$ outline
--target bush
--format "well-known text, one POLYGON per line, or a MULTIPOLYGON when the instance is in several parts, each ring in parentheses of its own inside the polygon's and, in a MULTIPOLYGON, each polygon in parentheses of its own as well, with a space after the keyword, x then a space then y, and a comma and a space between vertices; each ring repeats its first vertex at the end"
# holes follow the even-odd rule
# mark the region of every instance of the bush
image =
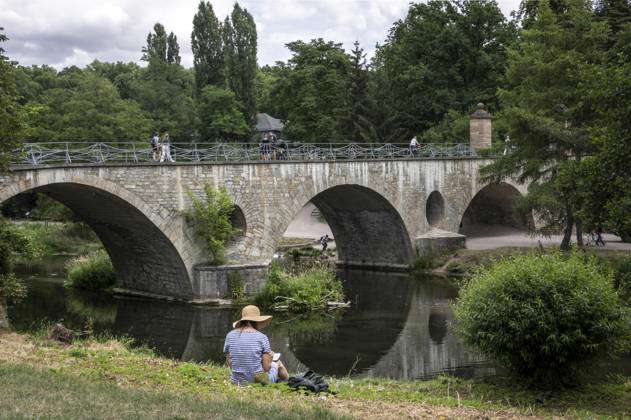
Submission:
POLYGON ((625 301, 631 303, 631 257, 628 257, 621 260, 615 265, 614 270, 614 286, 618 292, 621 298, 625 301))
POLYGON ((231 222, 231 217, 235 207, 225 188, 216 189, 207 184, 204 186, 205 200, 200 200, 194 194, 188 193, 192 203, 192 208, 183 212, 184 217, 192 226, 197 237, 203 241, 207 250, 210 264, 215 265, 222 265, 225 261, 224 255, 226 242, 235 236, 240 231, 234 228, 231 222))
POLYGON ((344 299, 342 284, 333 269, 325 264, 315 263, 310 266, 303 266, 293 273, 287 270, 277 263, 273 263, 270 268, 268 280, 264 290, 255 298, 258 305, 274 309, 282 308, 294 313, 302 313, 312 311, 325 310, 329 301, 339 302, 344 299))
POLYGON ((116 274, 108 254, 103 250, 75 258, 68 262, 66 268, 68 275, 67 279, 64 284, 66 287, 89 290, 97 290, 106 289, 112 287, 116 284, 117 280, 116 274))
POLYGON ((587 262, 579 254, 564 254, 519 256, 505 259, 489 267, 479 269, 463 288, 455 308, 456 329, 465 342, 480 349, 483 353, 500 361, 520 376, 538 385, 555 385, 563 381, 572 381, 581 365, 598 355, 615 353, 628 349, 629 339, 628 313, 623 309, 613 288, 611 274, 604 274, 592 260, 587 262))

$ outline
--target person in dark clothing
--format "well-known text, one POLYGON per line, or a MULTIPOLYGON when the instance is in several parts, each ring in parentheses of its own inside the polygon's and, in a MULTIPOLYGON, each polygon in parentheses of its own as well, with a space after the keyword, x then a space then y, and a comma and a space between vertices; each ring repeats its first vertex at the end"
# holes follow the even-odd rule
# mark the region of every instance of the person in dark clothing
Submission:
POLYGON ((328 243, 329 239, 328 234, 326 234, 320 238, 320 242, 322 246, 322 250, 323 252, 327 250, 328 246, 328 243))
POLYGON ((603 230, 601 226, 599 226, 596 231, 596 238, 595 245, 598 246, 605 246, 605 243, 602 236, 603 230))

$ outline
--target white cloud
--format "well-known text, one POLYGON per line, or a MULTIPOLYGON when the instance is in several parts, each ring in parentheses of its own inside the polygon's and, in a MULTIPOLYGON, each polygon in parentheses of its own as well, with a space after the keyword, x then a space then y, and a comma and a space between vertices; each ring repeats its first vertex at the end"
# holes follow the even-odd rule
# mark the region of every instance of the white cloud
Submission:
MULTIPOLYGON (((94 59, 113 61, 139 61, 142 47, 155 22, 159 22, 178 36, 184 66, 192 66, 190 38, 193 16, 197 10, 198 0, 154 0, 150 2, 141 0, 0 0, 1 24, 10 40, 5 47, 9 56, 23 64, 49 64, 58 67, 72 64, 81 65, 94 59)), ((259 63, 270 64, 290 57, 284 44, 300 39, 307 40, 319 37, 342 43, 348 49, 356 39, 371 53, 375 44, 384 40, 392 23, 403 17, 409 5, 409 0, 241 0, 240 4, 253 14, 259 31, 259 63)), ((233 0, 213 0, 212 6, 221 21, 232 10, 233 0)), ((519 4, 519 0, 500 0, 499 4, 506 15, 519 4)))

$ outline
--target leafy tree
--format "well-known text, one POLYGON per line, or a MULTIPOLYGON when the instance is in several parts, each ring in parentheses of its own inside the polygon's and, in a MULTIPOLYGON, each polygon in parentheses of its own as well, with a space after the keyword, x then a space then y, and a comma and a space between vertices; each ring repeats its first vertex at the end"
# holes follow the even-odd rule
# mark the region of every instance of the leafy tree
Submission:
POLYGON ((402 137, 407 138, 420 133, 439 123, 449 110, 464 113, 477 103, 483 102, 493 110, 498 108, 497 88, 503 85, 507 55, 506 50, 516 39, 515 26, 507 21, 495 1, 462 0, 458 1, 431 0, 426 3, 412 4, 405 18, 395 23, 383 45, 378 46, 373 66, 378 75, 375 79, 379 84, 379 89, 390 96, 384 101, 388 115, 378 119, 392 121, 404 130, 402 137))
POLYGON ((246 9, 242 9, 236 2, 231 15, 231 21, 226 20, 223 26, 224 32, 224 49, 226 82, 229 88, 234 92, 239 102, 243 104, 244 117, 250 127, 254 125, 257 110, 256 97, 256 79, 258 71, 257 60, 257 34, 256 25, 252 16, 246 9))
POLYGON ((580 216, 585 222, 587 231, 594 231, 600 228, 616 233, 626 242, 631 242, 631 186, 629 182, 631 175, 631 131, 628 122, 631 117, 631 51, 627 51, 628 47, 627 37, 631 37, 631 25, 620 33, 618 44, 609 51, 615 57, 605 65, 592 65, 584 71, 586 81, 583 85, 582 93, 596 106, 596 117, 590 126, 590 132, 594 137, 595 153, 583 160, 577 177, 580 181, 579 187, 581 208, 580 216))
POLYGON ((196 88, 198 94, 207 85, 213 85, 222 87, 224 83, 224 57, 222 33, 222 27, 214 12, 210 2, 199 1, 198 10, 193 19, 193 30, 191 36, 191 45, 194 57, 194 61, 196 88))
POLYGON ((249 128, 240 109, 240 105, 234 93, 230 90, 209 85, 202 90, 199 101, 199 110, 200 132, 202 140, 209 141, 239 140, 244 138, 249 132, 249 128))
POLYGON ((4 172, 8 169, 14 150, 18 148, 21 142, 24 125, 23 120, 23 110, 18 100, 18 94, 15 79, 15 65, 4 54, 4 50, 1 46, 8 38, 2 33, 3 29, 0 26, 0 172, 4 172))
POLYGON ((507 122, 514 152, 501 157, 482 170, 488 181, 497 182, 508 177, 515 177, 520 182, 529 181, 536 184, 549 184, 564 210, 564 236, 561 247, 566 250, 569 246, 573 224, 577 225, 578 243, 582 241, 580 219, 576 219, 577 203, 572 199, 576 195, 564 193, 576 187, 566 183, 576 179, 562 175, 564 171, 570 171, 567 161, 571 158, 579 160, 592 150, 588 128, 594 116, 593 104, 585 100, 580 88, 584 80, 582 73, 587 66, 602 63, 604 56, 601 46, 607 37, 606 25, 595 22, 588 2, 584 0, 568 0, 568 12, 561 16, 555 15, 549 6, 547 0, 542 0, 539 5, 537 19, 530 28, 523 31, 520 46, 510 50, 507 75, 511 87, 500 90, 504 116, 507 122))
POLYGON ((279 63, 276 71, 282 75, 271 95, 272 100, 278 107, 278 116, 286 121, 285 133, 293 140, 312 142, 348 142, 349 131, 347 122, 350 111, 350 60, 340 44, 317 39, 308 43, 297 41, 286 44, 292 55, 287 64, 279 63))
POLYGON ((147 35, 147 45, 142 50, 143 55, 141 59, 150 63, 150 64, 163 63, 167 63, 167 48, 168 50, 167 35, 164 26, 157 22, 154 26, 153 31, 147 35))
POLYGON ((616 42, 617 35, 624 30, 625 26, 631 24, 631 1, 627 0, 597 0, 595 3, 594 12, 597 17, 607 22, 611 30, 610 37, 607 43, 607 48, 611 48, 616 42))

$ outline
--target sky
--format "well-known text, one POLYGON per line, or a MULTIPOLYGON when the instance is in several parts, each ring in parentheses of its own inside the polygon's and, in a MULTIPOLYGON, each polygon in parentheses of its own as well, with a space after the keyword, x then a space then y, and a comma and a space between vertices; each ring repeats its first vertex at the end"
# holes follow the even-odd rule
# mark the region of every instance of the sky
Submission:
MULTIPOLYGON (((191 68, 193 61, 190 43, 193 16, 197 10, 198 0, 0 0, 0 25, 9 39, 3 47, 9 57, 23 65, 48 64, 60 69, 70 65, 84 66, 96 59, 103 61, 140 62, 141 50, 155 22, 160 22, 177 36, 180 46, 183 66, 191 68)), ((287 60, 290 55, 284 44, 300 39, 307 41, 318 37, 342 43, 347 50, 351 49, 354 41, 358 39, 370 56, 377 42, 383 42, 391 25, 405 16, 411 0, 238 0, 254 16, 258 32, 258 60, 261 65, 287 60)), ((213 0, 212 4, 221 22, 231 10, 234 0, 213 0)), ((519 0, 497 0, 505 16, 518 7, 519 0)))

